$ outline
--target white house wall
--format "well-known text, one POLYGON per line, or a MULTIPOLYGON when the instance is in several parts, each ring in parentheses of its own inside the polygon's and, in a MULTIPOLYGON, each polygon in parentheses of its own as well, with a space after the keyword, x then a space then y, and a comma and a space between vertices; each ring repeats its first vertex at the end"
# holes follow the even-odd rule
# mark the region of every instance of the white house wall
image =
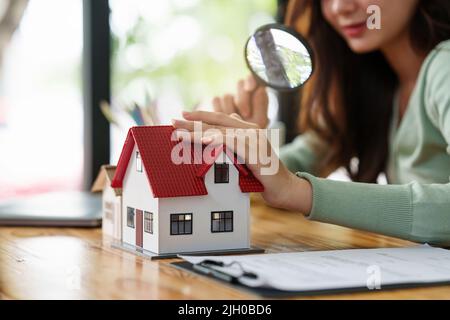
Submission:
POLYGON ((224 160, 230 164, 229 169, 229 184, 214 184, 214 166, 212 166, 205 176, 205 183, 209 194, 205 196, 165 198, 159 199, 159 253, 168 253, 185 252, 207 250, 216 250, 246 248, 250 248, 249 211, 249 195, 241 192, 238 182, 238 171, 227 156, 219 158, 216 162, 220 163, 224 160), (233 232, 211 233, 211 211, 233 211, 233 232), (177 213, 192 213, 192 234, 184 235, 170 235, 170 215, 177 213))
POLYGON ((115 197, 114 210, 113 231, 112 235, 115 240, 121 241, 122 239, 122 198, 121 196, 117 196, 115 197))
POLYGON ((115 195, 114 190, 109 186, 105 186, 102 193, 102 232, 108 236, 112 236, 113 234, 113 218, 115 213, 115 209, 114 205, 116 196, 115 195), (109 203, 111 206, 111 218, 107 217, 107 213, 108 209, 106 209, 106 203, 109 203))
POLYGON ((127 207, 130 207, 153 213, 153 234, 150 234, 143 231, 143 247, 148 250, 155 252, 158 252, 158 228, 157 228, 159 216, 158 211, 158 201, 153 196, 144 168, 143 167, 143 172, 136 172, 136 154, 137 148, 135 144, 127 169, 123 182, 122 199, 122 231, 123 241, 134 246, 136 243, 136 230, 127 226, 127 207))

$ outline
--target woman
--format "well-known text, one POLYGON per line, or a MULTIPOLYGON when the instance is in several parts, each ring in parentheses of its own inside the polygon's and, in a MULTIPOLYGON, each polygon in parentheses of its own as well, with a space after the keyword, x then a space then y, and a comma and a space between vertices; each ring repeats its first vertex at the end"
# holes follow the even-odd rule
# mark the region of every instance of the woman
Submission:
MULTIPOLYGON (((311 219, 370 231, 415 241, 450 246, 450 40, 450 2, 446 0, 304 0, 291 2, 289 13, 298 29, 305 21, 310 21, 309 29, 304 34, 313 47, 317 59, 315 75, 305 89, 308 96, 302 108, 301 124, 306 132, 281 151, 280 157, 283 164, 275 175, 263 176, 259 174, 260 165, 249 165, 252 171, 265 186, 264 198, 271 205, 302 212, 311 219), (381 29, 369 30, 366 26, 368 5, 377 5, 381 10, 381 29), (325 176, 340 166, 345 166, 353 182, 338 182, 315 177, 325 176), (379 174, 385 172, 390 185, 374 185, 379 174)), ((222 129, 265 127, 267 123, 267 97, 264 90, 251 78, 239 82, 237 95, 213 99, 216 113, 196 112, 184 114, 185 120, 174 120, 174 127, 193 130, 193 121, 202 121, 206 125, 222 129)), ((212 143, 217 140, 212 136, 203 138, 203 143, 212 143)))

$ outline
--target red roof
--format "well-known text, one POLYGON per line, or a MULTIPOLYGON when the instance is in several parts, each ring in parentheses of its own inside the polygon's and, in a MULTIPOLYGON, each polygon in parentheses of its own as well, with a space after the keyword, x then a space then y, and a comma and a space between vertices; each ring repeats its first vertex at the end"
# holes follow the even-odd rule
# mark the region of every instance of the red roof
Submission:
MULTIPOLYGON (((171 158, 172 148, 180 142, 172 141, 171 137, 174 130, 173 126, 140 126, 136 127, 132 127, 129 131, 123 148, 111 186, 115 188, 121 188, 122 184, 135 143, 141 155, 142 162, 153 193, 154 197, 158 198, 205 195, 208 194, 204 181, 204 176, 212 165, 213 161, 206 163, 202 156, 205 146, 198 147, 191 146, 191 160, 200 159, 197 162, 191 161, 192 164, 174 164, 171 158)), ((239 185, 242 192, 261 192, 265 190, 262 185, 245 165, 237 163, 236 156, 227 149, 223 147, 217 147, 212 154, 214 160, 222 153, 224 148, 228 156, 233 160, 235 165, 239 172, 239 185)))

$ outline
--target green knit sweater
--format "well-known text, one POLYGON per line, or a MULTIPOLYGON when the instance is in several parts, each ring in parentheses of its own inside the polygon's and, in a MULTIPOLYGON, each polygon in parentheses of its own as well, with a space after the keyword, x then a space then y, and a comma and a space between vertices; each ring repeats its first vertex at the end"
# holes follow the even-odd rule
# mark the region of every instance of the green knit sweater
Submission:
POLYGON ((438 45, 427 57, 421 69, 415 88, 409 101, 407 110, 398 128, 398 105, 394 100, 394 115, 391 127, 390 140, 390 153, 386 170, 388 185, 367 184, 327 180, 315 177, 317 160, 324 154, 326 146, 312 133, 307 133, 300 136, 292 143, 281 149, 280 158, 290 170, 310 181, 313 191, 313 204, 310 219, 374 232, 419 242, 446 246, 450 245, 450 39, 438 45))

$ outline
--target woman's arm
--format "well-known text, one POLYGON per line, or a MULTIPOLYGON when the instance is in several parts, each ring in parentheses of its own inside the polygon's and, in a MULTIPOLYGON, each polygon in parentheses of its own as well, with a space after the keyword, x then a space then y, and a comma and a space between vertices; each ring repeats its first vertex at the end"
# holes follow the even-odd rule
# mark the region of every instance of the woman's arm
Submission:
POLYGON ((442 245, 450 245, 450 184, 440 185, 425 185, 415 182, 405 185, 381 185, 334 181, 317 178, 305 173, 299 173, 300 177, 308 180, 312 186, 312 206, 309 219, 374 232, 418 242, 442 245))

